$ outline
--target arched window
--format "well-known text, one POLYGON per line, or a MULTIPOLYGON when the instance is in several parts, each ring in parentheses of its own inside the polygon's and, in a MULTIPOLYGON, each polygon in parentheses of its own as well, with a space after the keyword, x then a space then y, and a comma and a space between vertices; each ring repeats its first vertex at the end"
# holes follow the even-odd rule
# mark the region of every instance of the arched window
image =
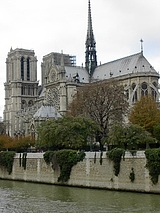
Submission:
POLYGON ((25 95, 25 87, 23 85, 21 88, 21 95, 25 95))
POLYGON ((136 86, 135 82, 134 84, 133 82, 132 87, 133 97, 132 101, 133 103, 137 102, 137 90, 135 90, 136 86))
POLYGON ((30 58, 28 56, 27 61, 27 79, 29 82, 30 78, 30 58))
POLYGON ((21 79, 24 80, 24 57, 21 57, 21 79))
MULTIPOLYGON (((155 101, 157 97, 157 93, 155 89, 151 87, 151 92, 152 96, 154 99, 155 101)), ((153 85, 156 89, 157 87, 157 83, 155 82, 153 82, 153 85)))
POLYGON ((148 94, 148 87, 146 82, 143 82, 141 86, 141 96, 149 95, 148 94))

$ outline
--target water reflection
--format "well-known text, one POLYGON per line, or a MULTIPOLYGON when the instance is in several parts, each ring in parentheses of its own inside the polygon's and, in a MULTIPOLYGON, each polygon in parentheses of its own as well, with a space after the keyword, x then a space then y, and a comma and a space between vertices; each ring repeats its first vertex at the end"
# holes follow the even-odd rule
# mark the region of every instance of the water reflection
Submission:
POLYGON ((85 213, 83 212, 90 213, 136 213, 149 213, 153 212, 156 213, 160 212, 159 195, 121 192, 102 190, 85 189, 77 188, 65 187, 49 185, 37 184, 21 182, 7 181, 0 180, 0 212, 8 213, 12 212, 13 213, 38 213, 42 212, 51 213, 85 213))

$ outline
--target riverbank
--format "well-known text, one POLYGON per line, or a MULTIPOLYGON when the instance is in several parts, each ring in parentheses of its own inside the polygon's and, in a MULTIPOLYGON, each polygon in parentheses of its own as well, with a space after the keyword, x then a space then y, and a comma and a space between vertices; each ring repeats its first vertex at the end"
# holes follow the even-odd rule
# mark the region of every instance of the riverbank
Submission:
MULTIPOLYGON (((117 176, 114 175, 113 164, 106 156, 106 152, 103 152, 102 159, 102 166, 99 159, 101 159, 100 152, 87 152, 84 160, 73 167, 71 173, 69 181, 65 183, 65 185, 91 188, 97 188, 124 191, 129 191, 151 193, 156 193, 160 194, 160 185, 159 181, 155 186, 150 179, 149 172, 145 166, 146 164, 146 160, 145 155, 143 151, 138 151, 134 156, 130 152, 126 152, 124 157, 121 161, 120 174, 117 176), (131 180, 130 174, 134 171, 134 180, 131 180)), ((60 173, 60 169, 58 168, 54 170, 52 169, 51 165, 47 165, 43 158, 43 153, 27 153, 26 160, 26 168, 23 167, 20 162, 20 155, 21 154, 17 153, 14 158, 12 173, 9 175, 6 170, 0 168, 0 178, 3 179, 25 181, 43 183, 64 185, 58 182, 58 178, 60 173)))

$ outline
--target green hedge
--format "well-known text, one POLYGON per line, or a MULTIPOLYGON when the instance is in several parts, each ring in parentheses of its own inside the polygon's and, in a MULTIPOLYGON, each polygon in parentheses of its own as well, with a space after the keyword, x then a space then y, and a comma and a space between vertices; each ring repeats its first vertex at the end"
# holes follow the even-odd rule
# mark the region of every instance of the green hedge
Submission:
POLYGON ((71 171, 73 166, 77 164, 78 162, 83 161, 84 157, 85 157, 85 153, 83 152, 78 152, 74 150, 70 150, 64 149, 66 150, 52 151, 47 151, 44 155, 44 159, 47 164, 52 164, 52 168, 54 169, 56 168, 56 164, 58 164, 60 168, 60 176, 58 178, 58 182, 65 182, 69 180, 71 171))
POLYGON ((152 149, 147 149, 145 152, 146 157, 147 161, 146 163, 146 167, 149 171, 149 174, 151 178, 152 183, 154 184, 158 183, 158 178, 160 174, 160 148, 156 148, 152 149))
POLYGON ((14 159, 15 153, 14 151, 2 151, 4 152, 0 152, 0 166, 1 168, 5 168, 7 170, 8 174, 11 174, 12 172, 13 163, 14 159))
POLYGON ((110 151, 109 151, 106 153, 108 158, 112 161, 113 161, 114 171, 115 176, 119 176, 118 175, 120 171, 120 164, 122 157, 123 155, 124 157, 125 151, 126 150, 119 148, 115 148, 113 149, 110 151))

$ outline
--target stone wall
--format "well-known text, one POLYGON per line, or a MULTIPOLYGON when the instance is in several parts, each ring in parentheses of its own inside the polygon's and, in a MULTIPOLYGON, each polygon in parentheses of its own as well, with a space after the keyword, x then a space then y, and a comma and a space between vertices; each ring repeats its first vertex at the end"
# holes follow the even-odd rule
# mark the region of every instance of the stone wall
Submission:
MULTIPOLYGON (((120 172, 117 178, 114 174, 113 167, 113 163, 107 159, 105 151, 103 154, 103 161, 101 166, 100 163, 100 152, 96 152, 96 163, 94 160, 95 152, 87 152, 84 160, 73 167, 70 178, 66 185, 84 187, 99 188, 117 190, 134 191, 141 192, 156 193, 160 193, 160 181, 155 185, 153 185, 150 179, 148 169, 145 168, 146 160, 144 152, 140 151, 134 156, 131 155, 130 152, 126 152, 124 160, 122 158, 120 172), (135 177, 134 183, 133 181, 132 183, 129 177, 132 168, 134 169, 135 177)), ((17 153, 14 159, 13 171, 9 176, 5 170, 0 169, 0 178, 3 179, 17 180, 26 181, 46 183, 53 184, 61 184, 57 182, 60 171, 58 167, 55 171, 52 169, 51 165, 47 165, 43 159, 43 153, 28 153, 27 156, 26 171, 21 165, 20 167, 19 156, 20 154, 17 153)))

